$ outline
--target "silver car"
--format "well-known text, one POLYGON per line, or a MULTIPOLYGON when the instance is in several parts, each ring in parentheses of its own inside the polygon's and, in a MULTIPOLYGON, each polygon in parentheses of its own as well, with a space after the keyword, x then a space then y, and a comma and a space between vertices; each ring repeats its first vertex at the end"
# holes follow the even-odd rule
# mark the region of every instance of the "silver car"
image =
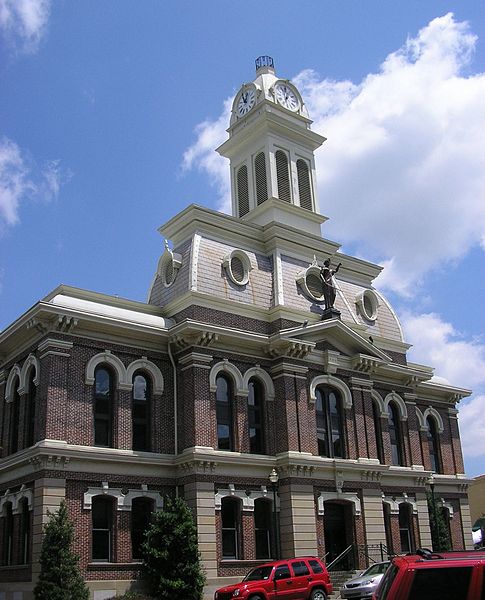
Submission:
POLYGON ((354 600, 367 598, 371 598, 378 586, 385 572, 390 564, 388 560, 385 562, 375 563, 364 571, 358 576, 346 582, 339 592, 342 599, 350 599, 354 600))

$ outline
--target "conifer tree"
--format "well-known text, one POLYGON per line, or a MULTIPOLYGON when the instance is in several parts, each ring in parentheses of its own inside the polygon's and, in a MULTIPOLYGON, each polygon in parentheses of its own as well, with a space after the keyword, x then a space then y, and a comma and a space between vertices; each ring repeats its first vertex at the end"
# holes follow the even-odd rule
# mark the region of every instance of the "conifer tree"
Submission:
POLYGON ((143 564, 143 570, 149 593, 159 600, 201 600, 205 581, 200 562, 197 539, 197 531, 193 516, 185 501, 180 498, 165 497, 163 510, 155 512, 152 523, 145 534, 145 540, 142 546, 143 564))
POLYGON ((433 549, 436 552, 442 552, 451 550, 452 548, 449 532, 441 507, 431 493, 427 492, 428 509, 433 549))
POLYGON ((71 550, 73 538, 73 525, 69 518, 66 503, 62 500, 58 511, 49 515, 49 520, 45 527, 40 558, 41 572, 37 583, 34 589, 34 596, 36 600, 89 600, 89 591, 81 575, 78 564, 79 559, 71 550))

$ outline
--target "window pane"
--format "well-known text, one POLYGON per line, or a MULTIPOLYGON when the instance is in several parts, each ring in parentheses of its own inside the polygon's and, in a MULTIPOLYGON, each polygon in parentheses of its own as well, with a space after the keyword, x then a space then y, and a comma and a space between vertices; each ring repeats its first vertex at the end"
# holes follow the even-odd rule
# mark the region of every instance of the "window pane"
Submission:
POLYGON ((151 499, 143 498, 134 498, 132 505, 132 511, 131 515, 132 521, 132 529, 131 533, 132 545, 132 558, 137 559, 142 558, 141 546, 144 539, 144 535, 149 526, 153 508, 153 502, 151 499))
POLYGON ((93 561, 103 561, 110 562, 110 531, 96 530, 93 529, 93 540, 92 557, 93 561))
POLYGON ((472 567, 454 567, 452 568, 446 568, 426 569, 416 570, 414 578, 409 594, 409 598, 416 600, 441 600, 444 598, 449 598, 455 600, 466 600, 468 596, 468 592, 472 571, 472 567))
POLYGON ((92 499, 92 561, 105 561, 109 562, 111 559, 111 542, 112 520, 112 513, 113 501, 111 497, 102 497, 98 496, 92 499))
POLYGON ((216 412, 217 424, 218 446, 219 449, 228 450, 232 450, 232 412, 231 407, 232 399, 231 388, 229 383, 222 375, 216 379, 216 412))
POLYGON ((250 380, 248 388, 249 389, 248 400, 248 423, 250 447, 250 453, 264 453, 263 428, 263 394, 261 386, 256 382, 250 380))
POLYGON ((108 372, 104 369, 97 369, 95 375, 95 391, 96 395, 108 395, 110 391, 110 377, 108 372))
POLYGON ((101 418, 95 418, 95 445, 104 446, 110 446, 110 425, 108 420, 101 418))
POLYGON ((142 401, 147 399, 147 383, 146 378, 140 375, 136 375, 133 382, 133 398, 136 400, 140 400, 142 401))
POLYGON ((309 575, 310 573, 308 568, 304 562, 302 561, 296 561, 291 563, 294 573, 295 576, 302 576, 309 575))
POLYGON ((222 528, 222 548, 223 558, 229 559, 231 558, 235 559, 238 558, 238 520, 239 514, 237 502, 231 499, 223 499, 222 502, 221 512, 222 528))

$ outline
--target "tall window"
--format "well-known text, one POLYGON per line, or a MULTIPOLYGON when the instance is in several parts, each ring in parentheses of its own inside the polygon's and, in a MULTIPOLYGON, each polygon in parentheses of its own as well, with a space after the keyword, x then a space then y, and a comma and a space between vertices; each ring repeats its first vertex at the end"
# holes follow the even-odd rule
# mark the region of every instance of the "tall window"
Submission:
POLYGON ((391 512, 390 506, 387 502, 383 502, 383 510, 385 530, 387 550, 388 554, 394 554, 394 542, 392 533, 392 529, 391 512))
POLYGON ((250 380, 248 388, 249 389, 248 400, 248 422, 249 432, 250 452, 256 454, 262 454, 265 452, 264 439, 263 390, 261 385, 258 381, 250 380))
POLYGON ((303 159, 298 159, 296 164, 297 168, 297 173, 299 192, 300 203, 300 207, 304 208, 308 210, 312 210, 312 198, 310 178, 309 169, 308 164, 303 159))
POLYGON ((108 496, 95 496, 92 500, 92 558, 93 562, 112 562, 112 542, 113 520, 113 498, 108 496))
POLYGON ((428 444, 432 471, 439 473, 442 472, 441 468, 440 451, 438 431, 436 420, 433 418, 428 416, 426 421, 428 429, 427 432, 428 444))
POLYGON ((328 387, 318 387, 316 390, 316 412, 317 432, 318 452, 320 456, 339 458, 344 458, 343 427, 343 423, 342 404, 340 396, 336 391, 328 387))
POLYGON ((248 170, 245 164, 238 169, 236 178, 237 182, 237 191, 238 207, 239 217, 241 217, 249 212, 249 200, 248 177, 248 170))
POLYGON ((12 502, 5 502, 3 510, 3 565, 12 565, 13 537, 13 525, 12 502))
POLYGON ((264 152, 259 152, 255 158, 254 163, 255 177, 256 197, 257 205, 260 205, 268 199, 267 183, 266 170, 266 163, 265 156, 264 152))
POLYGON ((380 409, 378 403, 374 400, 372 401, 373 417, 375 434, 376 440, 377 456, 381 464, 385 463, 384 456, 383 446, 382 431, 382 426, 381 422, 380 409))
POLYGON ((132 415, 132 420, 133 450, 150 451, 150 409, 151 389, 149 380, 142 374, 138 373, 134 375, 133 382, 132 415))
POLYGON ((19 420, 20 398, 18 390, 19 384, 19 380, 15 379, 13 388, 14 390, 13 394, 13 398, 10 409, 10 453, 12 454, 18 451, 19 427, 19 420))
POLYGON ((112 447, 113 438, 112 431, 113 425, 113 378, 110 372, 106 368, 100 367, 95 370, 95 386, 94 409, 94 445, 112 447))
POLYGON ((131 520, 132 559, 142 559, 141 547, 144 538, 144 534, 149 525, 154 506, 154 502, 151 498, 138 497, 133 499, 132 505, 131 520))
POLYGON ((403 465, 403 461, 402 442, 399 415, 399 410, 394 402, 390 402, 388 406, 388 421, 391 449, 391 459, 393 465, 403 465))
POLYGON ((232 413, 232 386, 228 379, 222 375, 218 375, 216 381, 216 405, 217 427, 218 449, 225 450, 233 450, 233 436, 232 413))
POLYGON ((265 499, 256 499, 254 506, 255 532, 256 554, 256 559, 268 559, 271 555, 271 530, 272 508, 271 502, 265 499))
POLYGON ((239 534, 240 512, 239 500, 227 497, 222 499, 221 506, 222 534, 222 551, 223 559, 239 559, 239 534))
POLYGON ((277 180, 278 198, 287 202, 291 202, 291 195, 288 160, 287 156, 284 151, 278 150, 275 154, 277 180))
POLYGON ((408 503, 401 503, 399 506, 399 524, 401 548, 401 553, 407 553, 413 550, 412 516, 412 506, 408 503))
POLYGON ((29 562, 30 554, 30 540, 31 530, 30 513, 27 498, 22 498, 19 503, 20 507, 20 564, 26 564, 29 562))
POLYGON ((29 380, 28 395, 27 400, 25 420, 25 446, 29 447, 33 445, 35 441, 34 437, 35 419, 36 394, 37 388, 34 382, 35 376, 35 370, 31 369, 29 380))

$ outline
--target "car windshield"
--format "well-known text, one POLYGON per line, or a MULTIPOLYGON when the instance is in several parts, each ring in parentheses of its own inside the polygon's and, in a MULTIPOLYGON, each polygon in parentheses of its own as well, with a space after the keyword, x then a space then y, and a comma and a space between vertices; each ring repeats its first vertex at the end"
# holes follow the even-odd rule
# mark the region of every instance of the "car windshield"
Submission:
POLYGON ((243 580, 244 582, 251 581, 268 580, 271 574, 273 567, 271 566, 264 566, 255 569, 249 572, 243 580))
POLYGON ((373 565, 363 572, 362 575, 368 576, 372 576, 379 575, 385 573, 385 572, 389 565, 389 563, 378 563, 373 565))

